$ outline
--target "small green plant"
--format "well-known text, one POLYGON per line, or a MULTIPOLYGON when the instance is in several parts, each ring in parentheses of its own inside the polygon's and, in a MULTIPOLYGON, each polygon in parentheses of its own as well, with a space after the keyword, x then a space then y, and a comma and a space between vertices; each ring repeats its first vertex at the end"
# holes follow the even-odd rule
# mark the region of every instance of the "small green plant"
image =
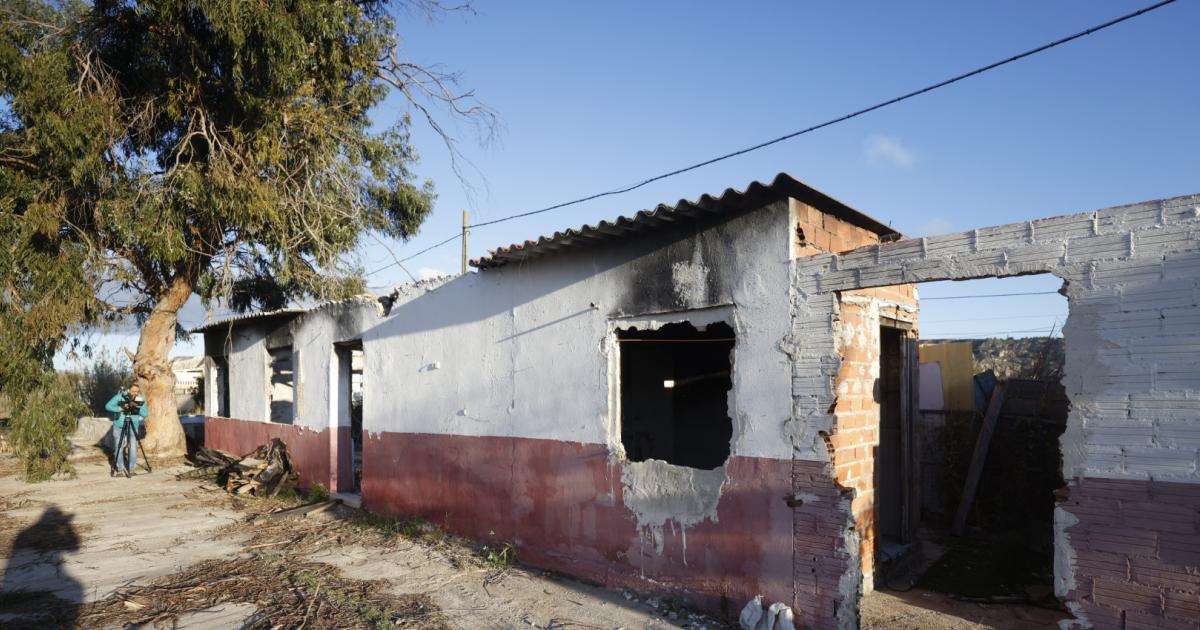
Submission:
POLYGON ((290 504, 295 504, 300 503, 302 499, 297 490, 293 487, 288 487, 279 491, 274 498, 279 501, 290 504))
POLYGON ((516 560, 516 547, 510 543, 504 543, 497 547, 484 546, 481 551, 482 559, 484 565, 494 569, 504 569, 514 564, 516 560))
POLYGON ((364 511, 359 511, 351 522, 353 526, 362 529, 369 529, 378 531, 388 535, 397 535, 412 538, 421 538, 437 530, 426 521, 418 517, 402 517, 377 515, 364 511))
POLYGON ((313 484, 307 491, 307 497, 308 501, 313 502, 323 501, 329 498, 330 494, 328 489, 322 484, 318 482, 313 484))

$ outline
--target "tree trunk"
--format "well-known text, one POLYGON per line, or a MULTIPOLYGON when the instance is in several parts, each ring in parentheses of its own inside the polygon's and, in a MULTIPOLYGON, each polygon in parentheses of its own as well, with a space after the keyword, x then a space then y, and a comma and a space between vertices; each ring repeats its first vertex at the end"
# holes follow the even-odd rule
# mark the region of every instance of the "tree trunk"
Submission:
POLYGON ((192 284, 179 273, 169 287, 158 299, 142 330, 136 355, 134 359, 134 371, 145 394, 149 410, 146 433, 143 443, 147 453, 162 457, 177 457, 186 454, 186 443, 182 426, 178 416, 174 392, 175 378, 169 362, 169 355, 175 339, 178 313, 192 293, 192 284))

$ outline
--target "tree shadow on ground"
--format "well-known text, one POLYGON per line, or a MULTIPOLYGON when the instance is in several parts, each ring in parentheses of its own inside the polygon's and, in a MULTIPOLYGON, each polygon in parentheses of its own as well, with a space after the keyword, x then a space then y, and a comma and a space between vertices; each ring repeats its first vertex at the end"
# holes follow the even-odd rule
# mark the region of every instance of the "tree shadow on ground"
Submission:
POLYGON ((7 628, 72 628, 76 625, 83 596, 82 585, 64 571, 64 553, 80 550, 81 540, 73 522, 74 516, 53 506, 46 509, 37 521, 16 535, 8 555, 3 578, 0 582, 0 626, 7 628))

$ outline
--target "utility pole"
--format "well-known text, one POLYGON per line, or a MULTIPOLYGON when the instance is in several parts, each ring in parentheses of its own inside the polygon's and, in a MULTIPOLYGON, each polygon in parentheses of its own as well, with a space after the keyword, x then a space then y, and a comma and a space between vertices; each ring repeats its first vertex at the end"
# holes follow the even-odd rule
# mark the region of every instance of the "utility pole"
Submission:
POLYGON ((469 217, 468 210, 464 208, 462 223, 462 241, 461 264, 461 274, 465 276, 468 272, 468 251, 469 217))

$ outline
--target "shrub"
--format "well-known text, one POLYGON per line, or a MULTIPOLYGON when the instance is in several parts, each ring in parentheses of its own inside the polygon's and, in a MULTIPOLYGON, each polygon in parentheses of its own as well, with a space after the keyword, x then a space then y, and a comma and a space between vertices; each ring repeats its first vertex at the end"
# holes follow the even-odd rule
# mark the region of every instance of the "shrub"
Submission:
POLYGON ((14 452, 21 459, 25 469, 26 481, 33 482, 48 480, 57 473, 74 473, 68 458, 71 450, 70 437, 76 428, 78 417, 88 411, 67 380, 61 377, 28 393, 13 410, 10 426, 10 438, 14 452))
POLYGON ((306 498, 311 502, 323 501, 329 498, 329 491, 324 485, 318 482, 313 484, 308 490, 306 498))

